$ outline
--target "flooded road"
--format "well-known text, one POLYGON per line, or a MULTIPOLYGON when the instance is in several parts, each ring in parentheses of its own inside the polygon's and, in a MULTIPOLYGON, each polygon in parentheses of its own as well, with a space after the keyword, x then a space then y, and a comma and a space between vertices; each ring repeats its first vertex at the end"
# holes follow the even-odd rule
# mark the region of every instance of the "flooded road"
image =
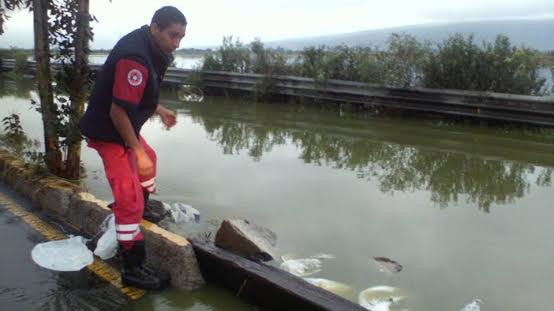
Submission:
MULTIPOLYGON (((143 135, 158 154, 158 195, 154 198, 168 202, 186 202, 201 211, 201 223, 172 227, 174 231, 190 236, 215 231, 221 219, 244 218, 271 229, 277 234, 280 253, 305 258, 321 253, 334 255, 334 259, 325 260, 319 272, 311 276, 337 281, 352 287, 358 293, 372 286, 395 286, 406 295, 408 310, 459 310, 475 299, 483 300, 482 310, 548 310, 553 303, 554 253, 550 237, 554 234, 552 171, 554 164, 554 131, 509 127, 478 126, 472 122, 450 122, 438 119, 422 119, 366 115, 322 106, 256 103, 249 100, 209 98, 203 103, 178 103, 173 93, 166 93, 164 97, 171 108, 178 111, 178 124, 169 132, 155 117, 144 126, 143 135), (401 264, 404 268, 398 273, 383 273, 372 257, 388 257, 401 264)), ((195 297, 171 291, 149 296, 133 305, 134 310, 167 310, 188 309, 225 310, 249 308, 222 291, 208 289, 195 297)), ((38 113, 29 109, 29 89, 4 85, 4 94, 0 99, 0 113, 18 112, 21 116, 24 130, 32 137, 42 137, 38 113)), ((84 146, 82 158, 87 170, 84 186, 100 199, 111 200, 99 157, 84 146)))
MULTIPOLYGON (((4 310, 121 310, 127 303, 126 299, 108 285, 98 280, 86 270, 77 272, 66 272, 62 273, 48 270, 36 265, 31 257, 31 251, 36 244, 48 241, 18 217, 13 215, 0 202, 0 233, 3 238, 0 241, 1 254, 0 259, 0 306, 4 310)), ((20 198, 8 189, 5 184, 0 183, 0 192, 2 196, 8 196, 23 207, 30 208, 30 202, 20 198)))
MULTIPOLYGON (((190 310, 199 311, 232 310, 253 310, 224 290, 213 286, 190 292, 173 289, 158 292, 151 292, 139 300, 135 301, 129 301, 116 289, 99 279, 86 269, 76 272, 58 272, 45 269, 37 265, 31 257, 31 251, 36 244, 48 241, 38 232, 20 218, 12 214, 0 199, 0 233, 4 238, 0 240, 0 247, 2 255, 0 259, 0 306, 2 310, 36 310, 53 311, 66 310, 71 311, 134 310, 190 310)), ((0 196, 16 203, 22 208, 31 210, 31 203, 14 192, 0 181, 0 196)), ((64 229, 55 223, 49 222, 57 228, 64 229)))

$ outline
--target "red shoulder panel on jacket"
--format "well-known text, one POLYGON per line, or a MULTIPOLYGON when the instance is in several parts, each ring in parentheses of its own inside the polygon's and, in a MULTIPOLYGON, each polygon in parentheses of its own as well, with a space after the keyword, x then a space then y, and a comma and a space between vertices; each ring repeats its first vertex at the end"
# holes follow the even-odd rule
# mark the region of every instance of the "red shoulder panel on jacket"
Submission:
POLYGON ((122 59, 117 62, 114 76, 113 95, 117 99, 137 106, 141 101, 148 78, 148 71, 145 66, 135 61, 127 59, 122 59))

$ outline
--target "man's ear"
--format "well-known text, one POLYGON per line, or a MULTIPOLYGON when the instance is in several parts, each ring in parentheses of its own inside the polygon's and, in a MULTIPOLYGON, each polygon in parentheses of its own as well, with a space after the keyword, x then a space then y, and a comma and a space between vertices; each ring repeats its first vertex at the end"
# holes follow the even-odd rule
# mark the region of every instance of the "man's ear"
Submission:
POLYGON ((150 25, 150 31, 153 33, 158 33, 160 31, 159 28, 158 24, 154 22, 153 21, 150 25))

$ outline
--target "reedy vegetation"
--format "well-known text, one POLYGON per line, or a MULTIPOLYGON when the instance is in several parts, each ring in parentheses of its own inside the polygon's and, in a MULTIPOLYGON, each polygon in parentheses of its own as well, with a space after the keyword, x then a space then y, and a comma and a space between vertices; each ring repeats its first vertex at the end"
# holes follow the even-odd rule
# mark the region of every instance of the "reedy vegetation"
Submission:
POLYGON ((472 36, 454 35, 440 43, 420 42, 415 37, 404 34, 392 34, 384 48, 339 46, 335 47, 320 46, 307 48, 300 52, 293 59, 290 54, 266 48, 259 39, 245 46, 240 40, 229 37, 224 38, 222 46, 217 50, 206 55, 201 70, 212 70, 263 74, 268 75, 261 91, 266 91, 273 86, 271 79, 276 75, 292 75, 312 78, 320 82, 332 79, 363 82, 400 87, 419 87, 487 91, 531 95, 544 95, 553 92, 546 89, 546 80, 539 75, 539 70, 545 66, 544 57, 539 51, 524 47, 514 47, 506 36, 498 35, 494 42, 477 43, 472 36))

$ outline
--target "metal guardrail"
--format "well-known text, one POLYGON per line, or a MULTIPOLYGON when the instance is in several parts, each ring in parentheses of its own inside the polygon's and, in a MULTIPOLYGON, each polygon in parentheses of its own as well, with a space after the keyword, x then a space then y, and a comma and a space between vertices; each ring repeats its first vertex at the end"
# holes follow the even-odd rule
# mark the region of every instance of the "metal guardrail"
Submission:
MULTIPOLYGON (((303 97, 340 103, 352 103, 383 106, 402 109, 478 118, 517 122, 550 127, 554 127, 554 97, 543 97, 496 93, 490 92, 413 88, 402 88, 355 82, 332 80, 321 82, 308 78, 285 76, 273 76, 271 93, 295 97, 303 97)), ((225 89, 249 92, 255 92, 259 85, 267 79, 266 75, 211 71, 205 71, 201 73, 203 85, 209 88, 225 89)), ((164 82, 172 84, 183 84, 187 82, 193 70, 170 68, 165 75, 164 82)), ((2 69, 13 69, 15 65, 15 60, 2 59, 2 69)), ((101 66, 91 65, 91 71, 100 70, 101 66)), ((29 62, 29 69, 33 72, 36 64, 29 62)))

